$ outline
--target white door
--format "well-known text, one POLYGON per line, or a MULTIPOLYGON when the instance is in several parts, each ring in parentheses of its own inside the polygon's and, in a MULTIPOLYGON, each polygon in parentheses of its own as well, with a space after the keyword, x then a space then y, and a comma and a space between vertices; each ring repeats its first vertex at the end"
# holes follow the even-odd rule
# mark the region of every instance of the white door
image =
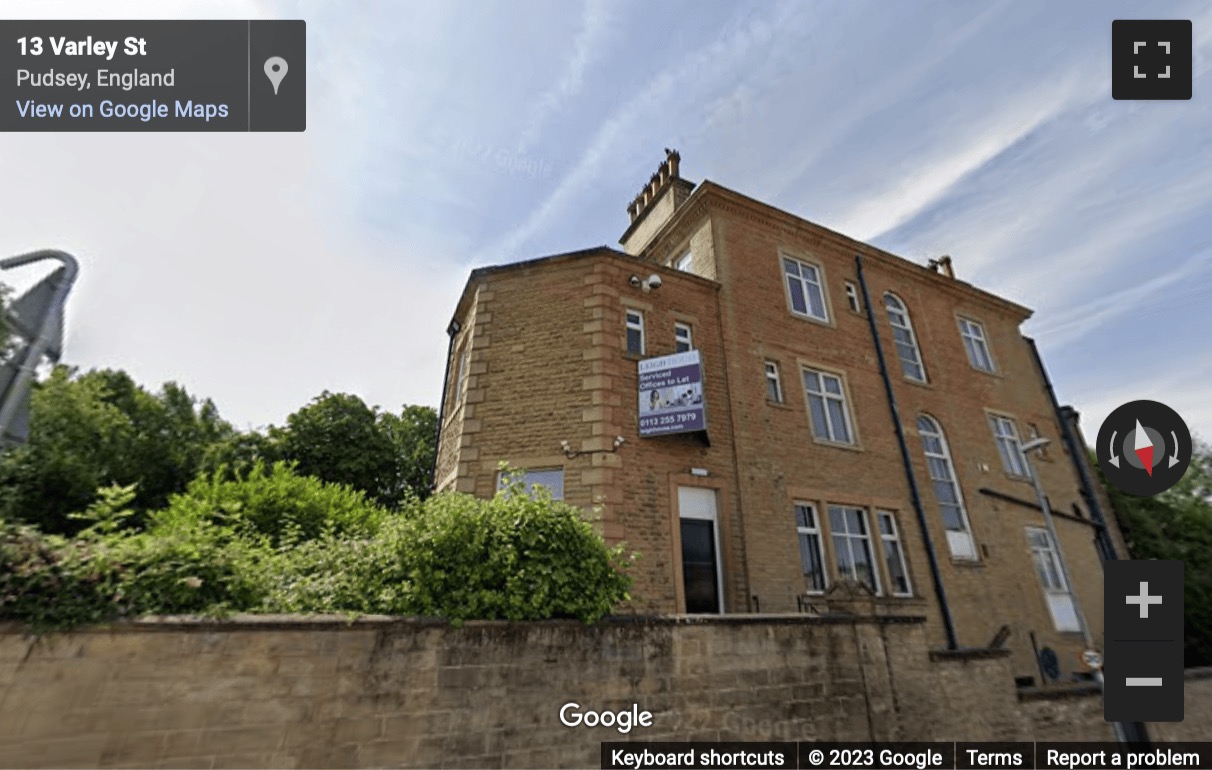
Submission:
POLYGON ((719 542, 716 490, 692 487, 679 487, 678 492, 685 612, 699 614, 715 614, 723 612, 722 575, 719 542))

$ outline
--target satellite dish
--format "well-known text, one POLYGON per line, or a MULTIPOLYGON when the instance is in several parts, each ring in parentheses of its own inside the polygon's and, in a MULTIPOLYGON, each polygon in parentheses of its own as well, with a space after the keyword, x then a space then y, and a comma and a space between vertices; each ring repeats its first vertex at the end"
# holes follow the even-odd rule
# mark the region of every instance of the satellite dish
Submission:
POLYGON ((1049 647, 1043 647, 1039 653, 1039 662, 1042 673, 1048 680, 1055 681, 1059 679, 1060 675, 1060 671, 1059 660, 1056 652, 1049 647))

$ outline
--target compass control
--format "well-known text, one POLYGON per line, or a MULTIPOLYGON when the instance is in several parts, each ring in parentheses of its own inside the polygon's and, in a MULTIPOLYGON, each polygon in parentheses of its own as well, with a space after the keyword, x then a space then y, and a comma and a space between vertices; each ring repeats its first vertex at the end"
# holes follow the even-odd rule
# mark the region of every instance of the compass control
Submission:
POLYGON ((1103 423, 1098 433, 1096 452, 1100 466, 1107 480, 1122 492, 1141 497, 1154 496, 1170 488, 1182 478, 1191 460, 1192 442, 1188 426, 1173 409, 1157 401, 1139 400, 1124 404, 1113 411, 1103 423))

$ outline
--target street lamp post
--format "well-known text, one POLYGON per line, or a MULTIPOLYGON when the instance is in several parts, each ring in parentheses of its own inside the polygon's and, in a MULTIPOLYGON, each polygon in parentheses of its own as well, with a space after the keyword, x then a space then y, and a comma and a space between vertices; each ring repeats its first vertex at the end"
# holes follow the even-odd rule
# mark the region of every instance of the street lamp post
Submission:
MULTIPOLYGON (((1054 523, 1051 510, 1037 473, 1030 459, 1030 453, 1043 448, 1051 442, 1048 438, 1039 437, 1021 445, 1021 451, 1041 509, 1047 530, 1057 557, 1057 561, 1067 594, 1071 602, 1087 650, 1094 650, 1094 640, 1087 624, 1069 574, 1054 523)), ((1105 691, 1104 678, 1100 667, 1093 669, 1094 678, 1098 686, 1101 697, 1105 691)), ((1126 734, 1121 723, 1113 721, 1112 725, 1118 742, 1127 742, 1126 734)))

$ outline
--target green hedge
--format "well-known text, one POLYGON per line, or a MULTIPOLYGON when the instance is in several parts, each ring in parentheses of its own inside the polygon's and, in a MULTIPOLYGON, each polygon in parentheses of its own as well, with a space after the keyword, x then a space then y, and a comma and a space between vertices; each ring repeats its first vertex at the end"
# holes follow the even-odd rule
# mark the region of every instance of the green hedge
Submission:
POLYGON ((75 540, 43 535, 32 528, 0 523, 0 618, 20 620, 41 628, 58 628, 146 614, 222 614, 237 612, 384 614, 441 617, 453 620, 574 618, 592 623, 629 599, 629 557, 621 545, 610 549, 581 511, 538 492, 532 497, 516 485, 488 501, 453 493, 411 501, 397 514, 372 505, 360 492, 296 475, 288 465, 258 466, 241 478, 217 474, 196 480, 164 510, 150 514, 146 528, 127 527, 134 488, 104 489, 95 505, 79 516, 92 522, 75 540))

